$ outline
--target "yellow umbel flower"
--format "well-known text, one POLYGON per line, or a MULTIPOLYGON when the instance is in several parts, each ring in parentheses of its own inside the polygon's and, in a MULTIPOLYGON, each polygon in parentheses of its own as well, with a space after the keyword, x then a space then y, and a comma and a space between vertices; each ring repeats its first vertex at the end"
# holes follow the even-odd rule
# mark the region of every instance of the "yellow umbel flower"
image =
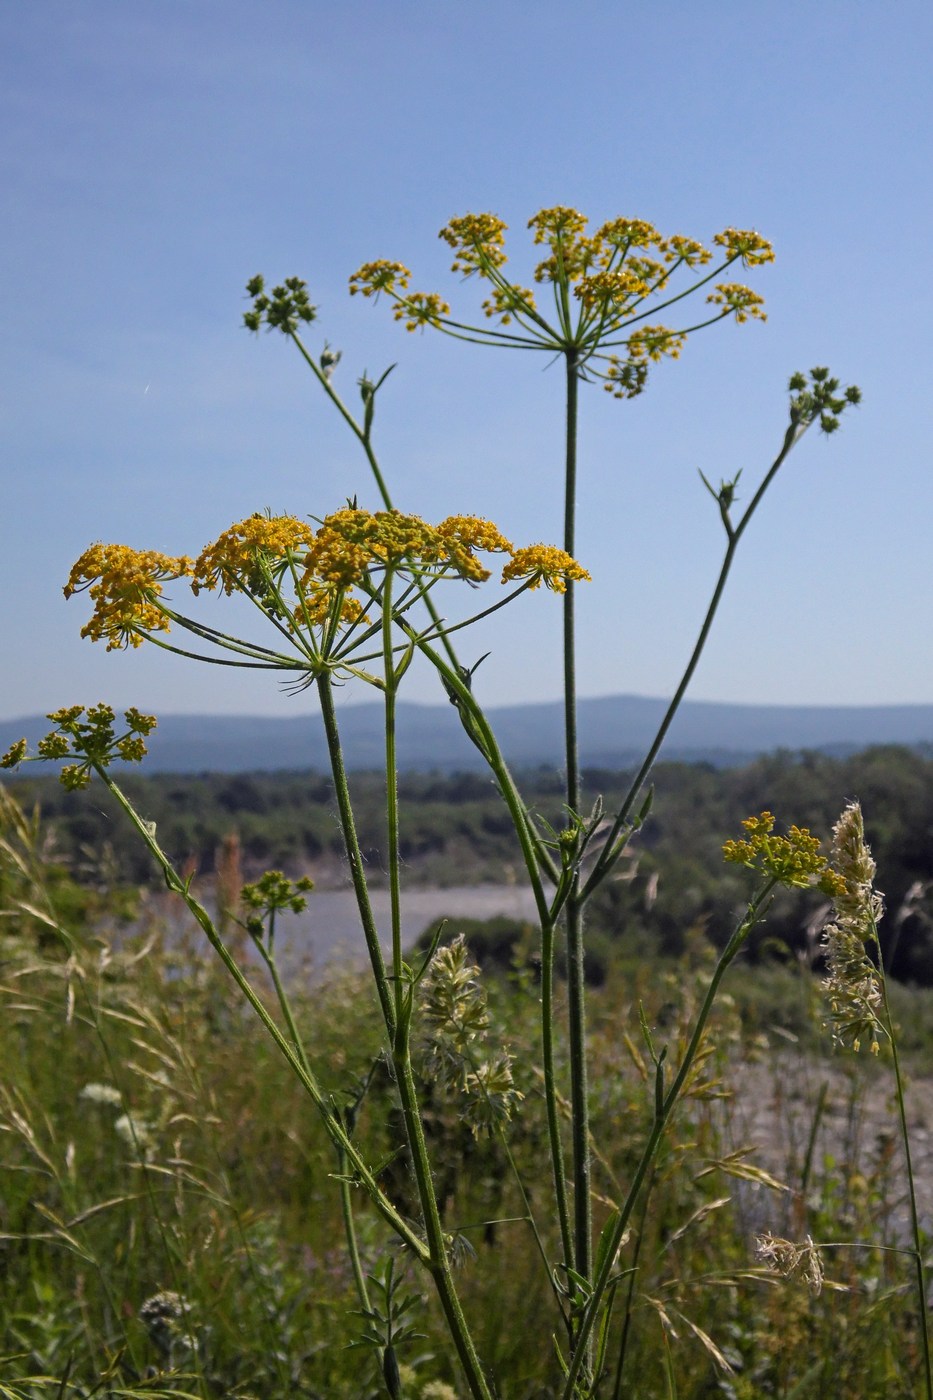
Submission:
POLYGON ((435 293, 419 293, 412 294, 397 302, 393 312, 395 319, 404 321, 406 330, 412 332, 427 325, 438 326, 444 316, 450 313, 450 305, 435 293))
POLYGON ((502 552, 511 553, 514 547, 492 522, 473 516, 456 515, 445 518, 437 527, 438 533, 444 542, 452 561, 456 561, 466 551, 502 552))
POLYGON ((575 294, 587 308, 618 311, 634 301, 642 299, 650 293, 650 284, 629 267, 609 271, 604 270, 582 277, 574 289, 575 294))
POLYGON ((469 278, 474 272, 486 277, 489 268, 498 267, 505 263, 504 236, 507 226, 499 217, 490 213, 467 215, 451 219, 440 231, 438 236, 456 251, 451 270, 469 278))
POLYGON ((574 581, 590 581, 591 575, 565 551, 556 547, 539 544, 514 550, 511 561, 503 568, 502 583, 528 577, 531 581, 529 586, 533 591, 543 582, 552 592, 565 593, 567 583, 574 581))
POLYGON ((534 230, 534 240, 535 244, 548 243, 554 248, 558 242, 570 241, 582 235, 588 222, 586 216, 575 209, 565 206, 556 206, 540 210, 529 219, 527 227, 534 230))
POLYGON ((712 260, 712 253, 696 240, 680 235, 675 235, 662 242, 661 246, 666 262, 680 262, 690 267, 705 265, 712 260))
POLYGON ((349 279, 350 295, 359 293, 368 298, 377 298, 383 291, 392 294, 405 289, 409 285, 411 273, 402 263, 382 259, 363 264, 349 279))
POLYGON ((307 524, 290 515, 273 516, 257 513, 231 526, 201 552, 194 564, 192 589, 197 594, 201 588, 213 590, 219 583, 228 596, 239 587, 266 589, 262 565, 276 569, 296 554, 304 555, 314 542, 314 530, 307 524))
POLYGON ((686 335, 660 325, 654 326, 645 325, 636 330, 629 336, 628 345, 630 358, 635 361, 648 359, 657 363, 666 355, 673 359, 678 359, 686 341, 686 335))
POLYGON ((507 286, 494 288, 491 297, 482 303, 483 312, 489 319, 498 315, 503 325, 509 325, 515 312, 533 312, 537 309, 533 292, 517 284, 510 284, 507 286))
POLYGON ((706 297, 707 303, 724 306, 723 315, 734 314, 737 322, 744 324, 749 318, 767 320, 767 315, 761 308, 764 303, 764 298, 745 285, 732 283, 716 284, 716 290, 706 297))
POLYGON ((385 565, 454 574, 479 583, 489 577, 489 570, 476 558, 475 551, 511 552, 511 544, 491 522, 472 516, 450 516, 434 528, 419 517, 394 510, 371 513, 352 507, 331 514, 324 520, 308 555, 306 581, 317 579, 330 586, 349 587, 361 583, 369 568, 385 565))
POLYGON ((774 261, 775 256, 771 243, 756 232, 747 230, 737 230, 731 227, 714 236, 714 243, 724 248, 731 257, 739 257, 745 267, 759 265, 774 261))
POLYGON ((816 884, 826 893, 832 895, 838 888, 838 878, 826 857, 819 854, 821 843, 808 829, 791 825, 786 837, 773 835, 774 817, 767 809, 758 816, 744 820, 742 824, 747 834, 744 839, 726 841, 722 848, 725 861, 746 866, 788 887, 806 888, 816 884))
MULTIPOLYGON (((597 231, 597 238, 612 249, 625 252, 634 247, 648 248, 653 245, 663 250, 665 242, 656 228, 649 221, 619 217, 605 222, 597 231)), ((700 249, 702 245, 696 244, 696 248, 700 249)))
POLYGON ((97 543, 84 552, 74 565, 63 591, 66 598, 87 588, 95 605, 92 617, 82 630, 81 635, 96 640, 107 638, 107 651, 129 646, 138 647, 145 632, 169 631, 170 621, 158 600, 162 595, 162 582, 191 574, 193 562, 187 557, 172 557, 153 551, 136 551, 127 546, 97 543))
POLYGON ((114 728, 115 712, 111 706, 101 703, 86 709, 80 705, 64 707, 47 715, 57 727, 38 742, 35 758, 27 759, 27 740, 20 740, 0 760, 0 767, 11 767, 23 761, 58 760, 65 757, 78 757, 81 762, 64 766, 59 775, 62 785, 71 790, 86 788, 90 782, 92 770, 107 768, 116 758, 125 762, 139 762, 146 754, 145 738, 156 728, 156 718, 131 707, 125 711, 126 732, 118 737, 114 728))

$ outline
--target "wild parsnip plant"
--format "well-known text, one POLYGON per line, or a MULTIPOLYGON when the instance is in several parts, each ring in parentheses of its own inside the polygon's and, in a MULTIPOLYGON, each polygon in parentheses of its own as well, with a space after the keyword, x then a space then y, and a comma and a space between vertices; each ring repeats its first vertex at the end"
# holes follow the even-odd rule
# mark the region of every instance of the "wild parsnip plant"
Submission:
MULTIPOLYGON (((727 844, 726 857, 755 871, 759 882, 715 964, 685 1032, 673 1041, 642 1012, 638 1057, 644 1077, 649 1119, 621 1180, 611 1173, 594 1135, 590 1109, 602 1086, 591 1083, 585 970, 587 902, 615 870, 651 808, 650 772, 707 641, 742 536, 793 449, 811 428, 829 435, 860 395, 821 367, 789 378, 789 421, 778 450, 742 509, 738 509, 738 475, 707 486, 726 536, 722 562, 694 648, 653 742, 618 809, 583 811, 577 737, 576 596, 590 575, 576 559, 577 447, 581 389, 594 382, 622 401, 644 392, 651 364, 678 357, 690 336, 722 320, 764 320, 761 295, 730 277, 736 265, 754 270, 773 260, 771 245, 757 233, 727 228, 707 247, 689 237, 664 235, 643 220, 612 219, 590 234, 582 214, 561 206, 536 213, 528 225, 542 253, 529 290, 506 273, 505 224, 490 213, 453 219, 439 235, 454 252, 453 271, 487 286, 478 321, 455 316, 439 293, 410 291, 410 272, 398 262, 368 262, 351 277, 350 292, 385 299, 408 330, 426 329, 496 348, 543 352, 564 366, 564 514, 560 545, 514 545, 489 521, 476 514, 453 515, 435 525, 396 507, 374 445, 375 409, 387 376, 358 380, 362 410, 355 414, 337 390, 339 352, 308 350, 300 333, 317 319, 305 282, 293 277, 267 291, 262 276, 250 280, 247 328, 277 330, 291 341, 361 448, 382 503, 376 511, 350 503, 318 518, 257 513, 228 527, 194 559, 96 543, 76 562, 64 592, 88 591, 94 609, 83 634, 114 649, 150 643, 200 661, 281 672, 297 691, 314 686, 320 702, 346 855, 371 971, 381 1047, 396 1101, 388 1163, 370 1155, 357 1130, 378 1078, 377 1066, 338 1094, 326 1089, 314 1036, 302 1033, 275 963, 274 918, 306 894, 274 872, 247 890, 248 927, 275 990, 269 999, 109 771, 113 759, 139 759, 155 718, 130 709, 122 727, 108 705, 59 709, 37 757, 62 760, 65 786, 83 787, 96 773, 119 803, 315 1107, 333 1146, 348 1256, 357 1292, 363 1351, 378 1353, 385 1392, 396 1400, 407 1393, 403 1352, 417 1335, 417 1299, 401 1287, 391 1259, 368 1274, 358 1244, 363 1207, 433 1286, 464 1389, 476 1400, 505 1395, 475 1342, 483 1321, 463 1305, 464 1227, 446 1219, 424 1113, 430 1096, 444 1095, 475 1139, 495 1142, 509 1167, 537 1257, 553 1349, 548 1392, 565 1400, 615 1400, 632 1393, 627 1356, 656 1181, 667 1172, 676 1116, 701 1082, 720 983, 782 885, 844 899, 850 876, 839 848, 830 860, 805 828, 775 835, 770 812, 748 820, 744 837, 727 844), (396 702, 416 653, 429 662, 507 805, 537 912, 541 984, 524 989, 538 1015, 539 1094, 522 1094, 507 1044, 493 1036, 476 970, 461 942, 408 958, 402 944, 402 872, 396 752, 396 702), (472 666, 461 659, 461 632, 542 582, 562 602, 566 788, 562 828, 547 826, 524 801, 480 702, 472 666), (387 858, 392 920, 387 954, 375 923, 341 747, 337 687, 348 676, 371 686, 384 703, 387 858), (185 582, 194 593, 240 594, 254 606, 265 640, 225 633, 176 602, 185 582), (455 624, 444 622, 443 590, 488 584, 495 566, 507 591, 455 624), (509 1148, 517 1120, 525 1133, 539 1109, 549 1195, 509 1148), (566 942, 566 1028, 560 1026, 555 968, 558 936, 566 942), (391 1162, 402 1153, 411 1176, 405 1205, 390 1188, 391 1162), (700 295, 703 309, 690 317, 686 304, 700 295)), ((684 1318, 684 1329, 722 1373, 731 1365, 715 1338, 684 1318)), ((839 932, 827 938, 837 987, 852 986, 839 932)), ((647 1299, 661 1320, 664 1356, 678 1333, 661 1299, 647 1299)), ((480 1306, 485 1316, 499 1311, 504 1283, 493 1275, 480 1306)), ((925 1340, 922 1245, 915 1220, 914 1256, 925 1340)), ((731 1174, 774 1184, 737 1159, 731 1174)), ((796 1248, 813 1278, 815 1246, 796 1248)), ((2 759, 10 767, 27 757, 20 743, 2 759)))

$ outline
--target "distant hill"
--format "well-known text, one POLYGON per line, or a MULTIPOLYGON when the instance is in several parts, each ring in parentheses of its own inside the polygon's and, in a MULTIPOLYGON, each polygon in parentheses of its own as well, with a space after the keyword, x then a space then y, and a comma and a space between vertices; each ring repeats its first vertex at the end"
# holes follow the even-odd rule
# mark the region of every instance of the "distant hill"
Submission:
MULTIPOLYGON (((933 744, 933 705, 849 706, 773 706, 684 701, 662 751, 665 758, 733 766, 778 749, 815 749, 841 757, 879 743, 923 747, 933 744)), ((149 742, 148 771, 192 773, 327 769, 327 758, 319 714, 310 712, 298 718, 209 715, 164 715, 149 742)), ((585 766, 619 769, 639 759, 656 731, 668 702, 662 699, 625 695, 579 701, 580 759, 585 766)), ((450 772, 481 768, 484 762, 464 734, 453 706, 404 703, 399 706, 399 766, 402 770, 450 772)), ((560 766, 563 721, 560 701, 492 708, 489 715, 507 760, 517 767, 560 766)), ((348 767, 359 770, 380 767, 382 752, 382 708, 377 703, 345 706, 339 719, 348 767)), ((0 753, 25 734, 33 745, 50 727, 44 717, 0 721, 0 753)))

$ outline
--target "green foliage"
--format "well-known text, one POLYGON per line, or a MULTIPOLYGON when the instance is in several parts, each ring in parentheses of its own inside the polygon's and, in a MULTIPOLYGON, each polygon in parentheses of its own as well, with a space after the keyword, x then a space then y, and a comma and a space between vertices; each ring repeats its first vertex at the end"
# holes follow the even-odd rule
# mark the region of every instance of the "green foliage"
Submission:
MULTIPOLYGON (((121 1395, 361 1400, 384 1393, 387 1327, 402 1394, 415 1400, 454 1396, 438 1311, 391 1259, 385 1227, 357 1200, 358 1237, 366 1272, 381 1283, 362 1322, 340 1233, 333 1152, 308 1099, 277 1059, 219 967, 193 942, 168 950, 154 928, 121 948, 89 933, 76 943, 56 901, 61 875, 42 859, 43 833, 35 819, 18 828, 32 859, 12 861, 7 798, 0 935, 0 1392, 25 1400, 121 1395)), ((820 1400, 826 1393, 911 1397, 919 1359, 901 1256, 875 1250, 823 1251, 829 1285, 818 1299, 755 1268, 749 1241, 757 1230, 896 1246, 903 1237, 899 1163, 889 1136, 876 1143, 871 1118, 885 1068, 868 1062, 841 1066, 818 1033, 812 981, 799 969, 774 966, 735 979, 731 997, 721 998, 620 1258, 614 1318, 631 1336, 622 1380, 644 1396, 662 1395, 665 1335, 680 1396, 820 1400), (757 1100, 768 1100, 770 1130, 752 1153, 747 1121, 749 1075, 757 1100), (703 1337, 721 1349, 733 1372, 724 1372, 703 1337)), ((466 1312, 509 1400, 543 1396, 551 1370, 548 1293, 524 1210, 500 1142, 473 1136, 463 1118, 458 1093, 426 1070, 422 1086, 425 1122, 466 1312), (484 1306, 489 1274, 496 1278, 496 1308, 484 1306)), ((710 944, 697 929, 678 958, 609 958, 603 986, 592 995, 591 1037, 597 1228, 607 1219, 632 1171, 651 1111, 650 1068, 638 1029, 640 1010, 676 1062, 682 1053, 710 967, 710 944)), ((294 1014, 332 1093, 355 1100, 357 1140, 384 1166, 383 1179, 403 1210, 415 1207, 408 1165, 391 1157, 394 1087, 379 1057, 365 990, 357 974, 335 972, 327 983, 293 991, 294 1014)), ((513 1049, 516 1087, 532 1101, 540 1092, 531 973, 520 968, 487 981, 486 1021, 513 1049)), ((518 1109, 509 1148, 533 1198, 544 1146, 536 1116, 518 1109)), ((904 990, 896 1011, 915 1043, 930 999, 904 990)))

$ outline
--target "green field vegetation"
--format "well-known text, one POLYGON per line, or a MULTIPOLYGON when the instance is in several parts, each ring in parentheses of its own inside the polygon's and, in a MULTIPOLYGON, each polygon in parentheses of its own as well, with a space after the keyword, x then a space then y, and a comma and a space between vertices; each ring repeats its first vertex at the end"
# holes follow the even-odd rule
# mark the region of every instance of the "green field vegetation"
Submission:
MULTIPOLYGON (((933 876, 933 761, 904 748, 878 747, 842 760, 815 753, 767 756, 745 767, 725 770, 681 763, 659 764, 653 775, 657 795, 650 818, 629 849, 621 877, 605 884, 589 907, 588 976, 598 982, 612 953, 682 955, 688 931, 702 926, 714 942, 724 937, 748 892, 745 876, 721 860, 721 842, 747 814, 768 808, 826 837, 845 802, 858 797, 865 811, 868 838, 879 864, 889 915, 880 927, 887 968, 899 980, 933 986, 933 902, 926 893, 933 876)), ((178 866, 209 880, 223 864, 225 845, 235 833, 242 876, 251 879, 268 867, 340 881, 343 873, 343 847, 329 780, 317 774, 261 773, 229 775, 121 777, 121 785, 145 818, 156 822, 160 840, 178 866)), ((401 853, 408 883, 453 884, 513 879, 520 860, 509 816, 490 780, 479 774, 408 775, 401 778, 401 853)), ((7 784, 24 808, 39 802, 53 855, 79 882, 137 886, 158 879, 151 860, 102 787, 66 794, 51 775, 31 776, 7 784)), ((813 954, 815 938, 807 923, 819 910, 821 898, 779 893, 766 924, 753 935, 752 953, 813 954)), ((385 868, 385 777, 362 772, 351 781, 361 845, 372 880, 385 868)), ((555 825, 561 820, 562 777, 542 769, 520 776, 530 804, 555 825)), ((587 803, 602 792, 609 812, 627 785, 628 774, 593 770, 585 773, 587 803)))
MULTIPOLYGON (((52 830, 19 810, 4 789, 0 884, 0 1395, 17 1400, 121 1395, 364 1400, 385 1392, 358 1304, 341 1232, 340 1165, 311 1105, 217 964, 195 938, 169 948, 154 924, 117 948, 99 930, 132 910, 126 885, 139 875, 115 840, 109 880, 82 849, 100 838, 82 819, 99 808, 98 792, 52 830)), ((799 959, 766 959, 731 976, 621 1254, 614 1328, 629 1334, 618 1395, 635 1397, 905 1400, 919 1394, 920 1354, 907 1260, 895 1249, 904 1242, 903 1167, 884 1121, 873 1121, 867 1107, 890 1077, 884 1059, 831 1056, 816 979, 799 959), (754 1236, 764 1230, 796 1240, 871 1241, 876 1248, 823 1249, 827 1280, 817 1296, 800 1276, 781 1280, 755 1261, 754 1236), (733 1088, 748 1073, 770 1107, 770 1136, 751 1151, 745 1101, 733 1088)), ((625 1189, 652 1114, 651 1075, 639 1037, 639 1008, 678 1059, 709 974, 721 911, 742 900, 714 861, 721 833, 735 826, 734 812, 773 803, 822 829, 843 795, 856 789, 871 813, 880 884, 901 901, 930 858, 931 766, 889 750, 839 764, 818 758, 766 761, 730 774, 680 768, 663 771, 664 817, 644 843, 643 868, 602 903, 602 963, 589 1023, 597 1224, 625 1189), (652 911, 644 888, 660 872, 652 911)), ((509 1132, 509 1149, 529 1199, 524 1203, 501 1141, 473 1137, 453 1103, 423 1074, 424 1115, 445 1222, 459 1256, 458 1286, 479 1347, 499 1376, 503 1400, 547 1400, 554 1372, 546 1279, 527 1218, 547 1156, 542 1136, 535 961, 527 935, 474 929, 477 952, 486 951, 492 1033, 510 1044, 524 1104, 509 1132)), ((378 1047, 370 981, 340 968, 294 998, 296 1016, 329 1093, 349 1106, 368 1085, 355 1116, 356 1136, 401 1212, 417 1211, 407 1161, 390 1155, 396 1099, 378 1047)), ((459 1394, 436 1304, 362 1196, 352 1192, 364 1269, 385 1285, 415 1334, 397 1347, 404 1395, 412 1400, 451 1400, 459 1394)), ((305 778, 214 779, 187 785, 157 778, 142 789, 168 823, 175 792, 204 825, 204 852, 234 825, 251 857, 252 812, 228 803, 234 790, 269 804, 269 854, 281 859, 280 833, 318 807, 322 831, 333 825, 324 788, 303 808, 296 795, 305 778)), ((493 802, 469 779, 413 784, 410 825, 466 844, 485 873, 493 802)), ((895 1007, 913 1071, 927 1069, 932 1028, 928 993, 901 987, 895 1007)), ((900 925, 902 965, 919 968, 912 944, 926 917, 918 894, 900 925)), ((228 920, 230 945, 244 952, 245 939, 228 920)), ((765 928, 779 947, 779 910, 765 928)))

